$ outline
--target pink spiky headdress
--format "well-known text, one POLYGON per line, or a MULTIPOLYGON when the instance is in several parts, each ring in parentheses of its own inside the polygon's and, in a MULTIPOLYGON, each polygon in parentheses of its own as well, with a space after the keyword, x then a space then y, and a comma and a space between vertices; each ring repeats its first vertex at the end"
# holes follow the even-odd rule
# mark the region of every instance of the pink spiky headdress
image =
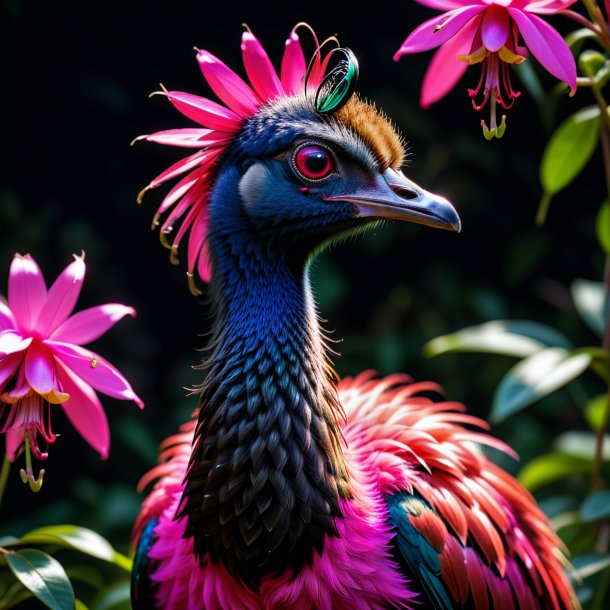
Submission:
MULTIPOLYGON (((189 230, 187 254, 188 278, 191 291, 198 295, 195 280, 195 268, 202 281, 209 282, 211 275, 209 256, 205 242, 207 223, 208 198, 214 177, 216 161, 242 127, 243 121, 256 113, 261 106, 279 97, 294 95, 310 89, 320 90, 330 75, 325 75, 331 55, 339 49, 334 48, 323 57, 315 32, 306 24, 300 23, 293 28, 286 42, 279 77, 263 47, 248 28, 243 34, 241 46, 244 66, 250 85, 209 51, 197 50, 197 59, 204 77, 214 92, 225 106, 211 100, 184 92, 163 90, 161 94, 165 95, 178 111, 203 127, 197 128, 172 129, 136 138, 172 146, 201 149, 172 165, 153 180, 138 194, 139 203, 148 189, 153 189, 176 177, 183 176, 164 198, 153 219, 153 229, 159 228, 161 242, 171 250, 170 258, 176 265, 179 244, 189 230), (297 32, 302 26, 312 34, 316 48, 311 60, 307 63, 297 32)), ((348 98, 356 83, 354 78, 349 80, 349 95, 340 94, 342 98, 348 98)), ((345 53, 349 53, 357 74, 357 64, 350 51, 341 49, 345 53)))

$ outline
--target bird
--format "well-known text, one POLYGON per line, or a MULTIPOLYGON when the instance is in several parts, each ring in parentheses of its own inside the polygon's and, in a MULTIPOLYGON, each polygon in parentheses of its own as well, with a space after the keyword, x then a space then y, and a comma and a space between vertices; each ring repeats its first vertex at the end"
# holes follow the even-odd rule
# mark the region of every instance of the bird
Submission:
POLYGON ((288 35, 279 74, 261 43, 246 26, 241 45, 247 81, 207 50, 195 50, 203 76, 220 101, 164 88, 160 93, 197 126, 165 130, 138 139, 195 150, 155 178, 140 195, 179 178, 163 200, 153 222, 174 263, 179 263, 181 241, 187 236, 187 280, 194 294, 205 292, 212 323, 196 393, 198 405, 190 420, 161 444, 158 464, 140 479, 139 490, 149 489, 133 529, 132 607, 172 610, 378 610, 390 608, 433 610, 564 610, 580 608, 568 574, 567 550, 532 496, 514 477, 486 457, 486 446, 514 456, 514 450, 489 433, 487 422, 467 413, 463 404, 446 399, 437 383, 414 381, 402 373, 379 378, 372 370, 339 380, 332 362, 332 343, 320 320, 310 281, 311 264, 320 249, 385 222, 404 221, 459 233, 460 217, 447 199, 424 190, 404 174, 405 141, 387 115, 356 92, 359 69, 355 54, 333 37, 320 43, 310 25, 298 24, 288 35), (314 51, 306 61, 303 36, 310 38, 314 51))

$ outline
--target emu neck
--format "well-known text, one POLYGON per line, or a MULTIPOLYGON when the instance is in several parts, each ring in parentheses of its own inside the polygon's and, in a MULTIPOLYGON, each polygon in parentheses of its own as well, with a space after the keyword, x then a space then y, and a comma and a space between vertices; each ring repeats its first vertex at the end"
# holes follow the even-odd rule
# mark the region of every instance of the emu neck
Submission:
POLYGON ((202 559, 207 551, 212 562, 222 561, 231 572, 253 587, 264 574, 299 569, 311 559, 314 548, 321 552, 326 535, 336 535, 335 518, 340 517, 339 498, 348 496, 348 482, 337 418, 341 416, 332 370, 327 359, 305 271, 296 274, 283 257, 245 238, 238 248, 235 243, 239 236, 235 231, 225 240, 217 238, 214 250, 215 278, 212 288, 215 323, 202 391, 201 407, 185 494, 184 513, 188 516, 187 534, 194 537, 195 551, 202 559))

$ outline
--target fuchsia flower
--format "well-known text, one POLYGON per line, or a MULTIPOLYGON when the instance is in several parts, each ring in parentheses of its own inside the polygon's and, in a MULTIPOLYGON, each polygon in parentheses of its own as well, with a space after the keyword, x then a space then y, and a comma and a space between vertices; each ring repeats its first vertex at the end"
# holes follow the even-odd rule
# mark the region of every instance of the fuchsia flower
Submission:
POLYGON ((509 64, 518 64, 526 59, 528 49, 518 46, 519 34, 527 47, 547 71, 568 84, 573 94, 576 89, 576 68, 574 59, 568 46, 559 33, 534 13, 546 15, 560 12, 573 4, 576 0, 416 0, 422 5, 448 11, 423 23, 409 35, 394 57, 396 61, 403 55, 440 47, 434 56, 424 78, 420 101, 424 108, 444 97, 457 83, 469 64, 482 63, 482 72, 478 85, 469 91, 474 109, 481 110, 490 100, 491 106, 490 128, 481 120, 486 138, 501 137, 505 129, 505 115, 498 127, 496 117, 496 103, 508 110, 520 93, 512 89, 509 76, 509 64), (482 91, 482 101, 476 102, 482 91))
POLYGON ((171 260, 176 264, 179 244, 190 228, 187 252, 187 260, 189 284, 193 292, 198 293, 194 281, 195 268, 201 279, 207 282, 210 278, 210 266, 205 244, 207 225, 207 202, 214 171, 215 162, 241 128, 244 120, 255 114, 261 106, 281 96, 295 95, 304 92, 308 65, 297 32, 300 27, 306 27, 313 36, 316 49, 307 83, 308 88, 315 89, 322 81, 329 57, 323 58, 314 32, 306 24, 300 23, 291 32, 286 42, 279 76, 264 48, 248 28, 243 34, 241 46, 244 66, 249 84, 210 52, 203 50, 197 51, 197 60, 203 76, 214 92, 225 105, 190 93, 164 90, 161 94, 165 95, 177 110, 202 127, 166 130, 137 138, 172 146, 200 150, 174 164, 154 179, 138 196, 138 203, 147 191, 185 174, 164 198, 153 220, 153 228, 160 228, 161 242, 171 250, 171 260), (161 223, 161 217, 166 214, 166 219, 161 223))
POLYGON ((85 274, 84 256, 76 256, 48 290, 39 267, 30 255, 21 256, 16 254, 9 271, 8 304, 0 300, 0 433, 5 433, 9 460, 14 461, 23 446, 38 459, 47 458, 43 446, 54 442, 56 438, 51 426, 52 405, 60 404, 70 421, 85 440, 105 458, 109 450, 109 428, 105 413, 95 390, 119 399, 132 400, 141 408, 143 403, 120 372, 101 356, 80 346, 98 338, 125 315, 136 316, 133 308, 118 304, 109 304, 93 307, 71 315, 79 295, 85 274))

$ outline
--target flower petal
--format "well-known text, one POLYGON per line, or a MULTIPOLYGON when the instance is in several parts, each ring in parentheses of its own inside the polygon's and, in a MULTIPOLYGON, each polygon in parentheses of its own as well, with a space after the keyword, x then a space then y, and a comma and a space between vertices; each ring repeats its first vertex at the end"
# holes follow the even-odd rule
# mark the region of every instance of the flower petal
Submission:
POLYGON ((428 50, 436 47, 442 44, 460 32, 460 31, 470 20, 478 14, 484 11, 486 7, 482 5, 473 5, 453 10, 428 20, 416 28, 407 38, 403 44, 393 57, 396 62, 403 54, 418 52, 428 50))
POLYGON ((555 14, 568 8, 578 0, 539 0, 534 2, 527 3, 522 9, 528 12, 540 14, 555 14))
POLYGON ((187 93, 175 91, 168 91, 166 95, 173 105, 184 115, 207 128, 233 133, 239 130, 241 123, 240 117, 231 110, 217 103, 202 97, 187 93))
POLYGON ((110 443, 110 433, 106 414, 97 395, 94 390, 60 362, 58 362, 58 376, 64 388, 70 395, 70 399, 62 404, 63 409, 72 424, 77 431, 104 459, 108 458, 110 443))
POLYGON ((55 403, 59 403, 63 402, 69 398, 65 393, 61 391, 56 378, 56 371, 55 362, 51 350, 45 345, 35 340, 30 346, 25 356, 24 366, 26 381, 32 389, 45 398, 48 402, 55 403))
MULTIPOLYGON (((465 2, 462 0, 415 0, 421 5, 440 10, 451 10, 463 7, 465 2)), ((469 0, 469 5, 484 4, 477 0, 469 0)))
POLYGON ((54 339, 61 342, 78 344, 80 345, 88 343, 98 338, 113 326, 126 315, 136 317, 136 313, 134 309, 125 305, 112 303, 93 307, 78 312, 69 318, 62 324, 51 334, 50 339, 54 339))
POLYGON ((0 393, 2 393, 6 384, 14 375, 17 371, 23 359, 23 354, 12 354, 7 356, 0 361, 0 393))
POLYGON ((305 57, 298 35, 294 29, 285 43, 285 49, 282 60, 281 69, 281 81, 284 91, 290 95, 297 93, 303 90, 304 84, 304 78, 307 68, 305 57))
POLYGON ((16 328, 17 324, 12 312, 8 306, 4 301, 0 299, 0 330, 12 329, 16 328))
POLYGON ((6 451, 9 461, 14 462, 18 455, 19 451, 25 440, 25 429, 22 427, 17 429, 8 429, 5 434, 6 444, 6 451))
POLYGON ((126 379, 116 368, 98 354, 79 346, 48 340, 46 344, 54 353, 56 361, 60 361, 83 381, 95 389, 113 397, 126 400, 133 400, 142 409, 143 403, 135 393, 126 379))
POLYGON ((260 103, 250 86, 232 70, 226 66, 223 62, 207 51, 202 50, 197 53, 197 59, 204 77, 216 95, 230 108, 240 116, 247 117, 256 113, 260 103))
POLYGON ((201 148, 221 146, 229 142, 233 136, 232 134, 216 130, 201 128, 182 128, 166 130, 138 137, 135 141, 144 140, 161 144, 186 148, 201 148))
POLYGON ((65 321, 73 310, 77 302, 84 279, 86 268, 83 255, 79 256, 73 254, 74 260, 58 277, 49 290, 46 301, 40 312, 36 325, 36 329, 41 337, 46 337, 61 324, 65 321))
POLYGON ((242 36, 242 42, 241 46, 244 66, 251 84, 262 103, 269 101, 283 94, 284 92, 281 82, 265 50, 261 44, 249 30, 245 30, 242 36))
POLYGON ((11 329, 8 329, 0 332, 0 367, 2 364, 3 358, 11 354, 21 352, 27 348, 32 341, 32 337, 28 337, 24 338, 20 333, 11 329))
POLYGON ((572 91, 576 91, 576 67, 574 58, 567 44, 557 31, 540 18, 535 15, 513 8, 507 8, 508 12, 517 25, 525 43, 530 51, 538 60, 546 70, 559 79, 567 83, 572 91))
POLYGON ((47 292, 44 278, 37 264, 29 254, 23 256, 16 254, 12 262, 9 273, 8 292, 8 305, 19 327, 23 330, 29 331, 33 328, 47 296, 47 292))
POLYGON ((496 52, 505 45, 510 33, 510 23, 507 11, 503 6, 491 5, 486 10, 483 16, 481 28, 481 35, 484 46, 491 52, 496 52))
POLYGON ((456 58, 458 55, 470 52, 471 39, 475 34, 481 20, 481 16, 477 16, 463 28, 461 36, 452 38, 439 48, 432 58, 423 80, 420 103, 423 108, 427 108, 445 96, 457 83, 463 75, 469 64, 456 58))

